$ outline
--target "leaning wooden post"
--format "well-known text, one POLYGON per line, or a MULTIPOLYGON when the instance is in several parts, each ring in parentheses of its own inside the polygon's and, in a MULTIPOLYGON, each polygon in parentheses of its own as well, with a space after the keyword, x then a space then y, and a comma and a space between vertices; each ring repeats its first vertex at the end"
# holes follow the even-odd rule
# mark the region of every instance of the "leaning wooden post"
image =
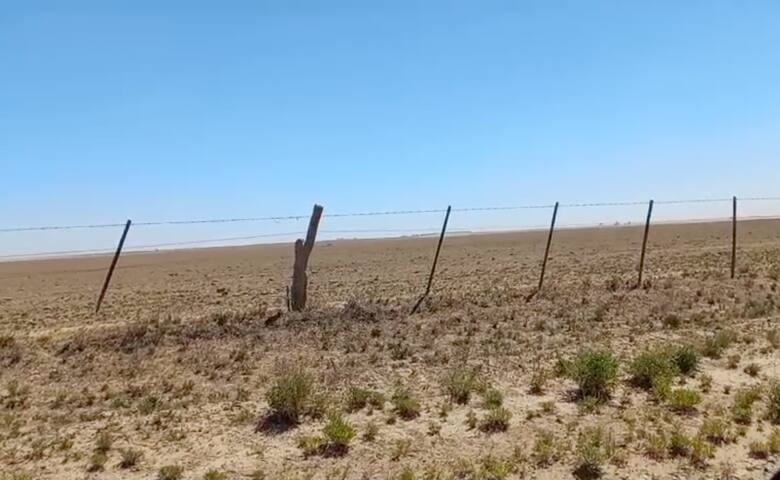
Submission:
POLYGON ((128 219, 126 223, 122 234, 105 279, 97 301, 95 313, 98 313, 107 290, 115 268, 122 250, 129 229, 131 225, 131 220, 128 219))
POLYGON ((731 265, 731 269, 730 273, 732 279, 735 278, 736 252, 737 238, 737 197, 733 196, 733 204, 732 227, 732 242, 731 265))
POLYGON ((451 206, 448 206, 446 212, 444 221, 439 239, 427 285, 425 292, 419 299, 414 306, 410 314, 415 314, 423 301, 427 296, 431 289, 438 259, 445 234, 451 210, 451 206))
POLYGON ((290 292, 290 306, 293 311, 300 311, 304 309, 306 305, 307 295, 307 273, 306 273, 309 257, 314 246, 318 227, 323 210, 323 207, 315 204, 313 210, 310 220, 305 241, 300 239, 296 239, 294 250, 294 260, 292 284, 290 292))
POLYGON ((638 277, 637 288, 641 288, 642 282, 643 270, 647 243, 654 200, 650 199, 649 203, 645 227, 640 258, 638 277))
POLYGON ((538 287, 536 291, 540 291, 542 288, 550 249, 559 205, 559 202, 555 202, 551 223, 548 235, 542 266, 538 287))

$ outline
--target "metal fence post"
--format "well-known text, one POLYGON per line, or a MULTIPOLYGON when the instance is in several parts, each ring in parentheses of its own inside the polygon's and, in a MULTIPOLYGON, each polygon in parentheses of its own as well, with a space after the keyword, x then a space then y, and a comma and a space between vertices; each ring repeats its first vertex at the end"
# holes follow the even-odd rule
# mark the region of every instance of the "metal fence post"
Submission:
POLYGON ((643 270, 645 258, 646 248, 648 237, 653 206, 654 201, 651 199, 649 202, 643 239, 638 273, 638 277, 637 288, 641 288, 642 282, 643 270))
POLYGON ((415 304, 410 314, 414 314, 418 309, 431 290, 433 279, 434 277, 438 259, 445 234, 451 210, 451 206, 448 206, 446 212, 440 236, 434 258, 426 289, 424 293, 415 304))
POLYGON ((125 225, 123 232, 109 268, 96 305, 95 313, 98 313, 111 279, 120 255, 132 221, 128 219, 125 225))

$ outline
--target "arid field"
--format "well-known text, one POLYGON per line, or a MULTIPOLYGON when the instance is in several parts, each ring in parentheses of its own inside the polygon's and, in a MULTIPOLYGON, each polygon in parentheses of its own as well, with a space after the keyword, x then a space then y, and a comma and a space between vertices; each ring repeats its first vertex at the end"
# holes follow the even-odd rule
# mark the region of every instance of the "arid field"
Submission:
POLYGON ((638 226, 559 230, 555 235, 544 289, 527 301, 537 284, 546 231, 451 236, 445 240, 431 296, 414 316, 408 312, 424 289, 437 238, 326 241, 316 244, 309 266, 309 309, 302 313, 287 313, 284 290, 291 277, 292 244, 128 254, 122 257, 100 314, 92 312, 110 258, 105 256, 0 263, 0 479, 400 479, 723 478, 766 479, 780 461, 780 325, 780 220, 741 221, 736 279, 729 279, 731 228, 729 223, 658 225, 651 229, 643 286, 634 289, 642 232, 638 226))

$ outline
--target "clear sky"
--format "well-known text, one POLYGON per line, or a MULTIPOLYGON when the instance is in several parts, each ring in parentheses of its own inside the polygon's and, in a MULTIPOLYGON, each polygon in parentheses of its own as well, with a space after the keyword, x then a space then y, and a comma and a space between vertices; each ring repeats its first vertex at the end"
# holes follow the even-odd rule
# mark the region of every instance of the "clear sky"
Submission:
MULTIPOLYGON (((771 1, 577 1, 449 2, 147 1, 48 2, 3 0, 0 11, 0 227, 33 225, 275 215, 307 213, 316 201, 330 212, 586 201, 780 195, 780 2, 771 1)), ((116 230, 0 235, 0 252, 112 247, 119 234, 116 230)), ((296 230, 303 225, 256 224, 172 229, 138 228, 128 241, 137 243, 296 230)), ((456 226, 545 223, 550 212, 519 212, 498 219, 477 215, 452 219, 456 226)), ((334 221, 321 228, 437 227, 442 215, 431 218, 407 217, 369 223, 334 221)), ((568 221, 613 221, 614 212, 581 210, 564 218, 568 221)), ((729 205, 720 205, 721 212, 687 210, 679 215, 727 214, 729 205)), ((641 207, 630 214, 641 221, 641 207)))

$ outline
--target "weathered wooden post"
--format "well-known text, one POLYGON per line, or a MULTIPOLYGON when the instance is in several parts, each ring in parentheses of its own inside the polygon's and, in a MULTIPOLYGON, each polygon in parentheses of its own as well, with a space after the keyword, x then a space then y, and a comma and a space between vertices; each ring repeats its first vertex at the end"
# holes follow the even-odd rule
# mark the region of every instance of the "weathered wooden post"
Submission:
POLYGON ((314 246, 318 227, 323 210, 323 207, 315 204, 313 210, 310 220, 305 241, 301 239, 296 240, 294 248, 294 260, 292 284, 290 294, 290 306, 293 311, 300 311, 304 309, 306 305, 307 295, 307 273, 306 273, 309 257, 314 246))
POLYGON ((647 243, 654 200, 653 202, 652 198, 649 202, 643 239, 638 273, 638 277, 637 288, 641 288, 642 282, 643 270, 647 243))
POLYGON ((111 279, 120 255, 132 221, 128 219, 126 223, 122 234, 105 279, 96 305, 95 313, 98 313, 111 279))
POLYGON ((430 291, 432 286, 432 282, 434 277, 438 259, 445 234, 451 210, 451 206, 448 206, 446 212, 445 217, 436 250, 430 274, 428 280, 426 289, 424 293, 415 304, 410 314, 414 314, 418 309, 425 298, 426 298, 430 291))
POLYGON ((731 267, 730 274, 732 279, 735 278, 736 252, 737 238, 737 197, 733 196, 732 202, 733 206, 732 223, 732 242, 731 263, 731 267))

